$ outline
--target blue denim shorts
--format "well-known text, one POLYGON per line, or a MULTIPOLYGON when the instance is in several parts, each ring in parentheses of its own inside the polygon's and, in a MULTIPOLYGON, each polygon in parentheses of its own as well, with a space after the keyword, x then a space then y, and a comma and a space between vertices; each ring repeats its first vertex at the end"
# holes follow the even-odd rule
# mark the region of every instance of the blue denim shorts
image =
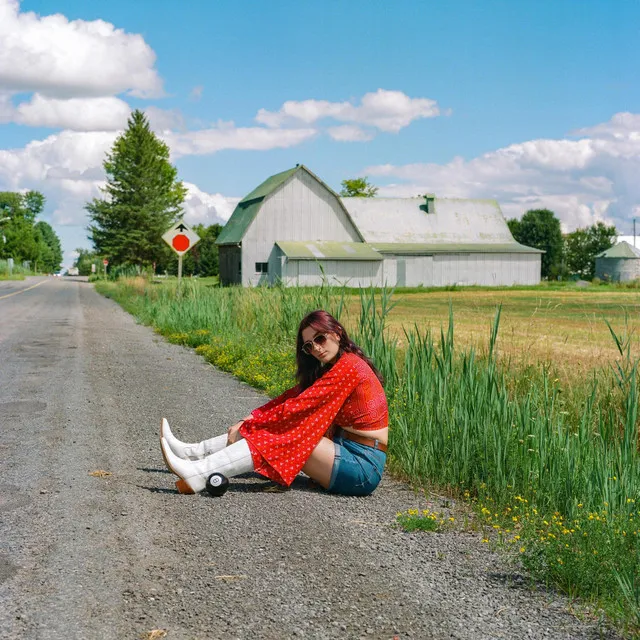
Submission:
POLYGON ((378 485, 381 479, 386 460, 386 453, 378 449, 336 436, 334 440, 335 452, 335 458, 328 491, 336 494, 356 496, 365 496, 370 494, 378 485))

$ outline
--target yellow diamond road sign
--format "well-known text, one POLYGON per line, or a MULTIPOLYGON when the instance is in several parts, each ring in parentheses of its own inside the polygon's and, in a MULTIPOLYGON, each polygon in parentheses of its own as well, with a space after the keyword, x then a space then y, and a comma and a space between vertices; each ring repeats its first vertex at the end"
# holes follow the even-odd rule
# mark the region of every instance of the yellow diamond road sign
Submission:
POLYGON ((184 221, 180 220, 171 227, 161 238, 180 256, 190 250, 200 239, 200 238, 184 221))

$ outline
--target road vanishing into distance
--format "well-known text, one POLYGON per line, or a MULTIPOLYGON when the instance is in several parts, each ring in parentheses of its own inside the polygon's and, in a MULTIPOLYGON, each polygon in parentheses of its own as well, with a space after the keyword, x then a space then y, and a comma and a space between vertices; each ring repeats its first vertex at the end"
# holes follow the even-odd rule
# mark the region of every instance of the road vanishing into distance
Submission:
POLYGON ((250 387, 211 367, 191 350, 168 343, 99 294, 82 278, 37 278, 0 282, 0 634, 2 640, 186 639, 391 638, 616 638, 593 619, 572 616, 564 599, 531 583, 482 543, 480 532, 404 533, 394 526, 397 511, 442 505, 387 477, 370 498, 337 497, 309 488, 301 477, 290 491, 274 491, 274 485, 254 474, 235 479, 224 498, 179 495, 163 463, 158 440, 160 418, 166 416, 177 436, 189 442, 216 435, 267 399, 250 387))

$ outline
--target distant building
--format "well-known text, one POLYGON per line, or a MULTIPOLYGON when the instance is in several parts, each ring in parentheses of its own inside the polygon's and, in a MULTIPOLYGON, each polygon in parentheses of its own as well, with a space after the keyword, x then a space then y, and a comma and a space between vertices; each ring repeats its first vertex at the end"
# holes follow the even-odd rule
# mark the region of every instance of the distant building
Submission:
POLYGON ((640 248, 640 236, 626 235, 624 236, 618 236, 616 243, 626 242, 633 247, 640 248))
POLYGON ((640 278, 640 249, 634 247, 626 241, 622 241, 610 248, 597 255, 595 262, 595 276, 602 280, 616 282, 632 281, 640 278))
POLYGON ((539 284, 540 278, 540 261, 541 251, 518 244, 511 234, 497 202, 493 200, 446 199, 429 196, 418 198, 341 198, 302 164, 294 168, 270 177, 240 201, 218 238, 221 283, 248 286, 262 284, 319 285, 325 279, 331 284, 345 284, 349 286, 414 286, 539 284))

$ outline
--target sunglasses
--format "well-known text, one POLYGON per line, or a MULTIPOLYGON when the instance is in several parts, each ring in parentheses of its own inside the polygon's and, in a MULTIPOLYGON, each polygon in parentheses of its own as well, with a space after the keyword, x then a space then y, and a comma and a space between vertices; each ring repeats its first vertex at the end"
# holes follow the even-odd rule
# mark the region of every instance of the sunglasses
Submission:
POLYGON ((310 341, 305 342, 302 346, 301 349, 305 354, 310 355, 312 354, 314 345, 316 345, 320 347, 324 346, 327 340, 327 334, 318 334, 310 341))

